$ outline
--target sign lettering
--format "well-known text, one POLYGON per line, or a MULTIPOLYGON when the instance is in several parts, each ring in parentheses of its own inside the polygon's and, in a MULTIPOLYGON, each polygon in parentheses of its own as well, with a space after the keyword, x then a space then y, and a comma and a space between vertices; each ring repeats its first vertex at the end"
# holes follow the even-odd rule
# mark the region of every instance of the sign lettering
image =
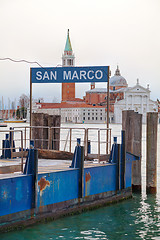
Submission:
POLYGON ((96 66, 94 67, 67 67, 47 68, 31 68, 31 77, 32 83, 56 83, 75 82, 79 83, 82 82, 107 82, 108 80, 108 66, 96 66))

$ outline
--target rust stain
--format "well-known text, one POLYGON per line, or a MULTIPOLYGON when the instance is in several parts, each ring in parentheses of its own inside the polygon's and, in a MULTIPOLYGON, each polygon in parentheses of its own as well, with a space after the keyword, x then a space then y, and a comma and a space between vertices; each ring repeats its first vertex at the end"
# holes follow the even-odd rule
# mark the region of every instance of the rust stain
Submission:
POLYGON ((90 181, 91 177, 90 172, 88 172, 87 174, 86 172, 85 179, 86 182, 90 181))
POLYGON ((40 191, 46 190, 44 189, 48 186, 50 186, 50 182, 44 178, 43 177, 39 180, 41 181, 38 181, 38 186, 40 186, 40 191))

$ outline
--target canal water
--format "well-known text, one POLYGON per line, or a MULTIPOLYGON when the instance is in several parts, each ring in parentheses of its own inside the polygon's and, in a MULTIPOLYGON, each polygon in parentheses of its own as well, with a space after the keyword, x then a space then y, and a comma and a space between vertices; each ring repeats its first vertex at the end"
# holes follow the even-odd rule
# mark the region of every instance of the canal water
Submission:
MULTIPOLYGON (((85 212, 81 214, 58 219, 58 220, 42 224, 38 224, 28 228, 8 233, 0 234, 0 240, 36 240, 67 239, 98 239, 117 240, 130 239, 128 240, 137 239, 160 239, 160 168, 160 127, 158 130, 158 169, 157 173, 158 187, 157 194, 153 195, 146 195, 145 187, 146 169, 145 159, 146 157, 146 125, 143 126, 142 149, 142 194, 133 194, 133 198, 111 205, 94 210, 85 212)), ((117 136, 120 142, 120 135, 121 125, 111 125, 112 131, 112 136, 117 136)), ((97 126, 94 125, 94 127, 105 127, 105 125, 97 126)), ((85 127, 93 127, 93 126, 86 125, 85 127)), ((69 127, 72 125, 66 125, 69 127)))

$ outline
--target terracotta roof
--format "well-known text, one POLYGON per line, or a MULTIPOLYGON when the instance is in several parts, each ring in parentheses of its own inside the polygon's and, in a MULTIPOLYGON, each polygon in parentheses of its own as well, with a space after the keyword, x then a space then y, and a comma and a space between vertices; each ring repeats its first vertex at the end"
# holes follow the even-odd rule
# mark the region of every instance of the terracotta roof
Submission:
POLYGON ((105 108, 105 106, 95 106, 87 104, 84 102, 80 103, 76 102, 76 103, 67 102, 64 102, 60 103, 41 103, 40 102, 41 106, 40 108, 42 109, 57 108, 105 108))

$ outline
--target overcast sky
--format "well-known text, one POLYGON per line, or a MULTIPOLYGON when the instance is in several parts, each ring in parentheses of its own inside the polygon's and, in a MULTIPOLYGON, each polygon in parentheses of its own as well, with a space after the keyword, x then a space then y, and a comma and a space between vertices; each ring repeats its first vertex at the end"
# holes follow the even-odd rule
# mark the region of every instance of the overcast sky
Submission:
MULTIPOLYGON (((140 84, 145 87, 149 84, 151 92, 151 98, 155 100, 160 97, 160 32, 159 28, 160 24, 160 0, 56 0, 0 0, 0 58, 10 57, 16 60, 24 59, 30 61, 37 61, 44 66, 55 66, 61 63, 67 35, 67 29, 70 28, 70 37, 72 46, 76 59, 76 66, 87 66, 110 65, 113 77, 116 67, 118 63, 122 75, 127 81, 130 87, 136 85, 136 79, 139 78, 140 84)), ((29 95, 30 67, 38 67, 35 65, 20 63, 15 63, 8 61, 0 61, 0 98, 3 96, 7 102, 8 96, 11 100, 18 99, 22 93, 29 95)), ((36 85, 36 83, 33 87, 33 97, 43 97, 50 102, 55 98, 61 100, 61 84, 36 85)), ((76 97, 82 97, 85 91, 90 88, 89 84, 80 84, 76 89, 76 97)), ((106 83, 100 85, 106 87, 106 83)))

